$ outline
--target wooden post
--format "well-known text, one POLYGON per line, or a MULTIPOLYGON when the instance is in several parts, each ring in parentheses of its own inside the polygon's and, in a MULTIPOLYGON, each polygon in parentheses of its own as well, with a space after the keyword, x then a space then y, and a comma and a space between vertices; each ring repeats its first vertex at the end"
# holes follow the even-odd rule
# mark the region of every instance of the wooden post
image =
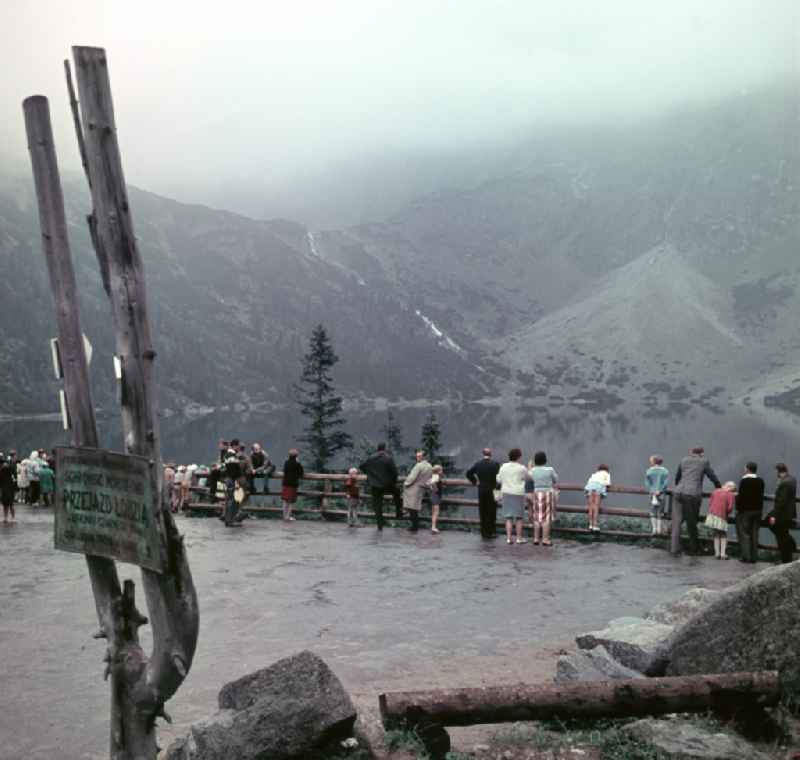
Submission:
MULTIPOLYGON (((60 354, 64 378, 64 390, 71 423, 71 441, 74 446, 98 447, 98 439, 94 409, 79 315, 76 283, 67 231, 62 190, 53 138, 48 101, 44 96, 32 96, 22 103, 38 205, 43 247, 54 301, 60 354)), ((115 562, 110 559, 87 554, 86 558, 100 627, 95 637, 107 639, 106 661, 110 663, 116 659, 119 649, 117 611, 122 595, 115 562)), ((115 756, 120 733, 119 684, 118 674, 111 669, 111 755, 115 756)))
POLYGON ((330 508, 331 493, 333 492, 332 482, 330 479, 326 478, 323 483, 323 495, 320 502, 320 510, 324 518, 326 513, 330 508))
MULTIPOLYGON (((143 266, 136 242, 118 145, 106 55, 102 48, 74 47, 73 51, 86 156, 86 166, 94 209, 90 219, 90 229, 111 305, 117 353, 122 365, 122 418, 125 452, 149 458, 151 469, 151 488, 154 495, 153 516, 160 528, 166 572, 161 574, 142 568, 142 580, 153 631, 153 649, 148 659, 144 656, 133 627, 118 665, 124 669, 125 685, 121 696, 125 741, 117 760, 156 760, 157 750, 154 726, 156 717, 164 714, 163 705, 177 690, 191 667, 197 641, 199 618, 196 594, 183 541, 164 502, 159 436, 157 396, 153 366, 156 354, 151 341, 143 266)), ((133 611, 133 585, 131 581, 124 598, 133 611)))
POLYGON ((634 679, 561 684, 539 684, 389 693, 379 695, 382 722, 388 727, 421 721, 444 726, 453 726, 550 719, 619 717, 666 714, 676 712, 702 712, 712 709, 727 711, 745 706, 768 706, 777 704, 781 694, 779 675, 774 671, 763 672, 634 679))

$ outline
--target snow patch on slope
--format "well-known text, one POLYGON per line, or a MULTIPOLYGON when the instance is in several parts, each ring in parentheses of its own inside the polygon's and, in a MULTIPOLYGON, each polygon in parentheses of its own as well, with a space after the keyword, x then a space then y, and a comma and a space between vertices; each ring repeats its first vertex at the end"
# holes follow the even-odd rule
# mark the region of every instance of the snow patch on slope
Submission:
POLYGON ((423 314, 419 310, 415 310, 415 314, 428 326, 441 345, 457 353, 464 353, 464 349, 460 347, 457 343, 439 329, 432 320, 423 314))

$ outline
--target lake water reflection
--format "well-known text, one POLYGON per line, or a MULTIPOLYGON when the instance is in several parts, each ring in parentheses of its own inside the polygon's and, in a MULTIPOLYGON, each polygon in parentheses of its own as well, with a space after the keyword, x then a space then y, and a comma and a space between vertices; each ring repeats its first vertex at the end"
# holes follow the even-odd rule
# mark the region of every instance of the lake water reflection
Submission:
MULTIPOLYGON (((582 483, 598 462, 609 464, 615 484, 639 485, 650 453, 660 453, 672 471, 690 446, 703 444, 720 478, 737 480, 747 459, 758 461, 770 492, 774 484, 773 463, 785 460, 793 470, 800 443, 800 428, 792 415, 773 408, 730 406, 724 414, 702 407, 683 406, 657 410, 648 407, 622 408, 607 412, 566 405, 555 408, 521 405, 488 406, 483 404, 435 405, 447 452, 454 456, 459 467, 464 469, 478 457, 482 446, 491 445, 501 460, 511 446, 520 446, 526 456, 542 447, 565 482, 582 483)), ((245 442, 260 441, 279 465, 289 447, 296 444, 304 423, 295 410, 284 409, 266 413, 215 413, 192 420, 176 415, 162 421, 162 447, 165 458, 185 463, 213 461, 219 437, 237 437, 245 442)), ((51 447, 69 440, 59 422, 26 421, 0 422, 0 451, 13 448, 26 453, 37 447, 51 447)), ((376 441, 382 438, 387 416, 386 410, 362 409, 347 412, 350 433, 376 441)), ((393 413, 402 429, 406 446, 416 445, 428 408, 394 408, 393 413)), ((101 445, 118 450, 122 448, 118 421, 110 418, 99 420, 101 445)))

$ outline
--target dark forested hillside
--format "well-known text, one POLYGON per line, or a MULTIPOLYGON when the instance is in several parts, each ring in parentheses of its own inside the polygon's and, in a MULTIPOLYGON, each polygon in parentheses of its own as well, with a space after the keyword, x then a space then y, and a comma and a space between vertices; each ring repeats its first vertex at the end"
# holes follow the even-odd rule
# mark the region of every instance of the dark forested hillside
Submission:
MULTIPOLYGON (((131 188, 130 198, 138 241, 145 263, 164 406, 169 409, 288 401, 289 388, 299 375, 299 360, 314 324, 325 323, 341 358, 336 374, 342 391, 349 396, 420 397, 453 393, 481 394, 490 387, 489 375, 476 369, 474 351, 448 349, 427 323, 383 288, 363 286, 358 277, 313 255, 307 231, 301 225, 285 221, 261 222, 199 206, 188 206, 131 188)), ((5 276, 0 280, 0 413, 54 411, 57 385, 52 379, 47 341, 55 331, 32 191, 25 177, 0 183, 0 262, 5 276)), ((92 367, 97 404, 110 404, 114 391, 110 368, 113 343, 109 313, 83 220, 89 202, 80 183, 68 183, 65 193, 80 292, 83 325, 95 348, 92 367)))

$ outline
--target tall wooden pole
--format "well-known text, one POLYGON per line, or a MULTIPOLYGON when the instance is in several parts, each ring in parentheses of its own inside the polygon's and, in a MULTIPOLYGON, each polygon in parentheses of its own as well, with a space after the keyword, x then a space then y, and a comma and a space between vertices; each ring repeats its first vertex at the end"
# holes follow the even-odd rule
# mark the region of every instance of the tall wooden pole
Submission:
MULTIPOLYGON (((23 101, 23 109, 39 212, 42 241, 55 307, 60 355, 64 378, 64 389, 71 422, 72 445, 97 448, 98 442, 95 415, 80 322, 76 283, 68 237, 63 197, 52 131, 48 101, 44 96, 32 96, 23 101)), ((100 627, 97 638, 106 638, 108 642, 107 661, 115 660, 120 643, 116 634, 118 627, 116 613, 122 596, 115 563, 112 559, 88 555, 86 559, 89 571, 100 627)), ((115 757, 121 735, 118 674, 111 668, 112 688, 111 755, 115 757)))
POLYGON ((161 574, 142 568, 143 584, 153 629, 153 652, 145 661, 136 640, 125 662, 128 678, 123 707, 124 720, 130 739, 125 760, 156 758, 154 720, 186 676, 191 665, 197 641, 199 618, 196 594, 186 554, 169 509, 165 509, 162 487, 157 395, 153 367, 156 355, 151 340, 143 264, 137 247, 117 139, 106 53, 102 48, 74 47, 73 52, 85 146, 87 169, 94 209, 90 222, 98 258, 108 277, 106 284, 112 310, 117 352, 123 367, 122 418, 125 450, 150 459, 152 493, 156 495, 153 514, 160 525, 166 572, 161 574))

